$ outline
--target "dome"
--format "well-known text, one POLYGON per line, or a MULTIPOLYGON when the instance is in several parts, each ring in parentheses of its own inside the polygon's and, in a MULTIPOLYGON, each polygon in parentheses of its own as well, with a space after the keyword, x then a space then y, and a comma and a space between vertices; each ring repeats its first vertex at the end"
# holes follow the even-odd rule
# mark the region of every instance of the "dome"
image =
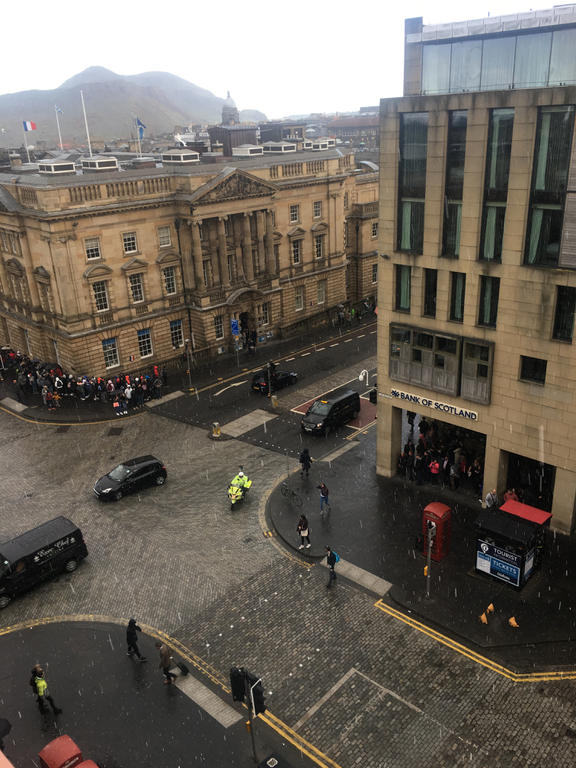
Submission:
POLYGON ((230 91, 227 91, 227 97, 224 101, 223 107, 224 106, 236 108, 236 105, 234 101, 231 97, 230 95, 230 91))

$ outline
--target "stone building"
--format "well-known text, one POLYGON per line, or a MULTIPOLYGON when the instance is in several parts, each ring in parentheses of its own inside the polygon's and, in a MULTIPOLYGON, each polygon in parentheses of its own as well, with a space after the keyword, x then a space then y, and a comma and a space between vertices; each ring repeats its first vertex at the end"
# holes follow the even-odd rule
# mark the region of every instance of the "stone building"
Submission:
POLYGON ((256 334, 260 343, 282 334, 294 333, 329 319, 331 308, 347 300, 347 258, 344 223, 356 199, 378 194, 376 176, 356 172, 352 155, 330 150, 317 157, 308 154, 223 161, 218 164, 187 163, 78 173, 73 164, 51 160, 49 172, 21 172, 16 168, 0 174, 0 342, 46 361, 58 361, 66 370, 93 375, 132 370, 181 355, 187 339, 197 355, 213 355, 234 349, 231 320, 256 334))
POLYGON ((576 6, 560 6, 551 10, 426 27, 419 18, 406 20, 404 97, 381 100, 379 276, 378 473, 389 476, 396 471, 407 409, 434 420, 453 439, 461 439, 484 463, 484 492, 520 485, 529 503, 552 510, 554 528, 570 533, 575 525, 576 449, 574 445, 576 364, 573 349, 576 288, 576 144, 574 137, 576 94, 576 6))

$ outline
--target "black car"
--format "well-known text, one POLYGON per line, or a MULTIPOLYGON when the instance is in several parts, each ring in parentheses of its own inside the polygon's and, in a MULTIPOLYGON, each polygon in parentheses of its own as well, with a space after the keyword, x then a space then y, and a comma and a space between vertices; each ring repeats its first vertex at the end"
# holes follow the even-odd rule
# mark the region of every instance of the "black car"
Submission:
MULTIPOLYGON (((299 374, 293 372, 276 370, 274 373, 270 374, 272 389, 272 393, 296 382, 299 374)), ((264 395, 268 395, 269 377, 269 373, 266 369, 253 374, 251 387, 253 391, 259 392, 264 395)))
POLYGON ((122 496, 140 489, 146 486, 155 485, 161 486, 165 483, 167 476, 166 468, 161 461, 150 455, 128 460, 120 464, 98 480, 94 486, 94 493, 98 498, 120 500, 122 496))

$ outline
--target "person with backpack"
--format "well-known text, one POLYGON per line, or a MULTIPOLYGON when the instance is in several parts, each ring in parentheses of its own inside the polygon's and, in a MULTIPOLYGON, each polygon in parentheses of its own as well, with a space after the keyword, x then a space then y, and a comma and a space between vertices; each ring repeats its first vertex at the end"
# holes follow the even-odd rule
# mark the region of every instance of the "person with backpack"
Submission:
POLYGON ((332 550, 330 546, 325 546, 326 553, 327 563, 329 571, 329 580, 326 586, 327 588, 331 587, 333 582, 335 582, 337 577, 335 571, 335 566, 340 560, 340 556, 336 552, 332 550))
POLYGON ((308 448, 304 448, 300 454, 299 459, 301 466, 301 476, 308 478, 309 474, 309 471, 312 461, 308 448))

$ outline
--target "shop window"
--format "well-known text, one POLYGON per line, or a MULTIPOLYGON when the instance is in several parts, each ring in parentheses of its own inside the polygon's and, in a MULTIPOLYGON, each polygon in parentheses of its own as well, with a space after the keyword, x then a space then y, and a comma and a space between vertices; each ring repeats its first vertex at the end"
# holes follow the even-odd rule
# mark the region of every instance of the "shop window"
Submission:
POLYGON ((402 265, 395 265, 395 281, 396 285, 395 292, 395 308, 397 311, 410 312, 411 298, 411 267, 402 265))
POLYGON ((573 337, 574 321, 574 317, 576 306, 576 288, 565 286, 557 286, 557 295, 555 315, 553 330, 552 339, 571 342, 573 337))
POLYGON ((542 359, 524 356, 520 356, 520 380, 541 384, 545 384, 546 377, 547 361, 542 359))

